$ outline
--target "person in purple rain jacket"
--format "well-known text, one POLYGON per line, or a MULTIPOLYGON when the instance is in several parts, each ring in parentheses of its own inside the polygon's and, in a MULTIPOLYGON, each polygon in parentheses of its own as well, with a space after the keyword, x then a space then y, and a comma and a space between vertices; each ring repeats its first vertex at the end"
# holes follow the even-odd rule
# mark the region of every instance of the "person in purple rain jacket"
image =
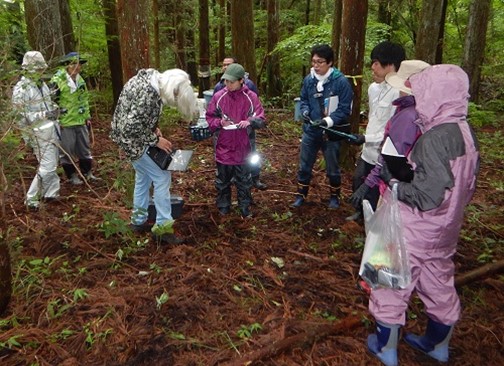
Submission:
MULTIPOLYGON (((400 181, 392 177, 386 163, 381 168, 381 179, 390 187, 396 185, 404 236, 411 273, 411 284, 404 289, 379 289, 371 291, 369 309, 376 321, 377 331, 368 337, 367 344, 370 351, 387 366, 398 365, 397 348, 400 327, 404 325, 410 296, 415 291, 422 302, 428 318, 425 334, 421 336, 410 334, 403 336, 406 343, 441 362, 447 362, 449 357, 448 345, 455 325, 460 316, 460 302, 454 284, 455 267, 453 259, 457 249, 458 238, 463 221, 464 209, 471 199, 475 190, 479 161, 478 143, 467 121, 469 80, 467 75, 459 66, 443 64, 431 66, 405 80, 405 85, 411 88, 416 101, 416 110, 420 118, 419 123, 422 132, 407 159, 413 168, 413 176, 410 182, 400 181)), ((385 202, 391 199, 391 189, 387 188, 382 197, 385 202)))
POLYGON ((233 63, 228 66, 223 76, 226 87, 213 95, 207 109, 206 116, 210 131, 214 134, 215 156, 217 171, 215 185, 218 192, 216 200, 216 204, 221 215, 228 215, 231 209, 231 185, 234 181, 237 191, 238 205, 243 218, 251 218, 250 205, 252 201, 251 193, 252 181, 250 165, 247 160, 252 152, 251 144, 249 139, 250 129, 262 128, 265 123, 264 110, 257 95, 244 84, 245 72, 243 66, 237 63, 233 63))

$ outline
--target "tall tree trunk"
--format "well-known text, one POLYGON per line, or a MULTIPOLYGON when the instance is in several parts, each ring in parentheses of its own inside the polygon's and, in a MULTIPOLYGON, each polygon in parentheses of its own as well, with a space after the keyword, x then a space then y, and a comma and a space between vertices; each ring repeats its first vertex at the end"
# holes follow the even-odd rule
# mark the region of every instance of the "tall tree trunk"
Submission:
POLYGON ((311 0, 306 0, 305 13, 305 25, 311 24, 310 23, 310 14, 311 0))
POLYGON ((121 59, 121 48, 119 38, 119 30, 116 9, 116 0, 103 0, 103 9, 105 20, 105 29, 107 40, 107 45, 109 65, 111 72, 111 76, 113 95, 114 103, 113 108, 114 110, 123 86, 122 60, 121 59))
POLYGON ((191 83, 194 85, 198 85, 199 81, 198 72, 198 64, 196 58, 195 30, 192 28, 187 31, 186 46, 186 52, 187 68, 186 70, 190 77, 191 83))
MULTIPOLYGON (((311 0, 306 0, 305 13, 305 25, 311 24, 310 23, 310 12, 311 0)), ((305 76, 307 72, 307 68, 306 65, 303 65, 302 67, 301 74, 303 77, 305 76)))
POLYGON ((280 22, 279 17, 280 13, 279 0, 267 0, 268 25, 267 50, 268 57, 267 66, 267 97, 273 97, 280 96, 282 92, 282 88, 280 76, 280 63, 277 55, 272 55, 271 53, 276 46, 279 40, 280 22))
MULTIPOLYGON (((360 108, 362 92, 362 83, 363 65, 365 46, 365 35, 368 7, 368 0, 355 1, 353 0, 343 0, 342 35, 341 66, 341 71, 346 75, 356 77, 349 80, 352 85, 354 93, 353 106, 350 121, 352 127, 352 131, 357 132, 360 116, 360 108)), ((348 151, 342 151, 342 165, 349 167, 351 163, 352 158, 348 151)))
POLYGON ((176 63, 178 68, 185 70, 186 68, 185 43, 185 37, 186 37, 185 33, 186 29, 184 19, 184 11, 183 7, 179 7, 176 14, 175 18, 176 44, 176 63))
POLYGON ((331 47, 333 48, 335 54, 334 63, 335 67, 339 65, 340 45, 341 36, 342 14, 342 0, 334 0, 333 16, 332 33, 331 47))
POLYGON ((226 6, 227 2, 224 0, 218 0, 219 8, 219 16, 221 20, 218 26, 218 47, 216 57, 216 64, 218 65, 227 56, 226 54, 225 47, 226 27, 227 22, 223 20, 227 19, 228 12, 226 11, 227 7, 226 6))
POLYGON ((257 78, 255 51, 253 4, 253 0, 231 0, 231 29, 233 52, 248 73, 251 80, 256 82, 257 78))
POLYGON ((314 11, 313 24, 317 25, 320 24, 321 14, 321 9, 322 3, 321 5, 321 0, 314 0, 314 11))
POLYGON ((128 80, 135 75, 140 69, 149 67, 149 51, 148 18, 148 14, 149 6, 147 1, 123 0, 117 0, 117 11, 120 37, 123 80, 128 80))
POLYGON ((468 26, 465 40, 462 66, 469 76, 470 84, 470 90, 471 100, 477 103, 479 100, 479 88, 481 76, 481 66, 483 62, 486 43, 486 36, 488 23, 491 7, 491 0, 473 0, 470 6, 468 26))
POLYGON ((7 9, 7 16, 9 27, 9 33, 6 44, 10 45, 10 51, 12 58, 16 60, 17 63, 21 64, 25 51, 26 53, 25 44, 25 38, 22 25, 24 16, 22 14, 20 5, 17 1, 13 3, 7 2, 3 4, 7 9))
POLYGON ((154 57, 154 67, 159 70, 160 66, 160 50, 159 27, 159 0, 152 0, 152 7, 153 29, 153 49, 152 53, 154 57))
POLYGON ((444 21, 442 17, 443 1, 423 0, 419 27, 417 35, 416 50, 415 55, 417 59, 423 60, 431 64, 435 64, 436 60, 436 53, 438 48, 439 40, 437 36, 440 34, 441 27, 444 27, 444 21))
POLYGON ((0 236, 0 317, 6 309, 11 297, 12 292, 11 277, 11 259, 8 245, 4 238, 0 236))
POLYGON ((64 48, 59 7, 59 2, 52 0, 25 0, 25 17, 27 28, 28 41, 32 49, 40 51, 48 61, 54 58, 64 55, 64 48))
POLYGON ((209 25, 209 5, 208 0, 199 0, 199 67, 198 71, 199 77, 199 97, 203 98, 203 91, 210 89, 210 78, 211 74, 210 65, 210 45, 209 34, 210 30, 209 25))
POLYGON ((391 1, 389 0, 379 0, 378 3, 378 22, 389 25, 391 25, 391 18, 392 18, 390 9, 391 7, 391 1))
POLYGON ((444 38, 445 24, 446 14, 447 12, 448 0, 441 0, 443 4, 442 3, 441 25, 439 31, 438 39, 438 43, 436 51, 435 63, 440 65, 443 61, 444 38))
POLYGON ((61 27, 63 40, 64 52, 65 54, 76 50, 75 47, 75 40, 73 30, 72 20, 70 8, 69 0, 59 0, 59 6, 61 22, 61 27))

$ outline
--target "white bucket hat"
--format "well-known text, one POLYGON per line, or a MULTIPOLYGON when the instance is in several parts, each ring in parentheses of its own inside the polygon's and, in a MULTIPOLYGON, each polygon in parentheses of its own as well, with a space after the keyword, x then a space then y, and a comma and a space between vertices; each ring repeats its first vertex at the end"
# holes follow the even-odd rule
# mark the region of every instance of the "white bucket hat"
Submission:
POLYGON ((420 72, 430 66, 432 66, 428 63, 420 60, 405 60, 401 62, 399 70, 396 72, 392 72, 388 73, 385 77, 386 82, 393 87, 399 90, 408 94, 412 94, 411 88, 405 85, 405 82, 413 75, 420 72))
POLYGON ((22 65, 22 68, 28 70, 40 70, 45 69, 48 67, 46 62, 42 54, 38 51, 29 51, 24 54, 22 65))

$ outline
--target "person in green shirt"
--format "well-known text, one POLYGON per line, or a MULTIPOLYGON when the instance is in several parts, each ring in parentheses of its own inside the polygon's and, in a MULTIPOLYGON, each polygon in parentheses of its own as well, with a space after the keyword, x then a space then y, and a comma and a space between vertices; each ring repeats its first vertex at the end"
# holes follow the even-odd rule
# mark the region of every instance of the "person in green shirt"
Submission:
POLYGON ((91 119, 89 103, 89 96, 85 81, 80 74, 82 64, 88 62, 76 52, 70 52, 61 60, 62 66, 51 79, 51 87, 53 90, 55 101, 59 106, 60 110, 61 142, 61 148, 60 161, 67 177, 71 184, 78 185, 83 183, 76 171, 76 166, 73 161, 78 161, 78 165, 83 176, 88 180, 98 180, 92 173, 92 159, 89 134, 91 126, 91 119))

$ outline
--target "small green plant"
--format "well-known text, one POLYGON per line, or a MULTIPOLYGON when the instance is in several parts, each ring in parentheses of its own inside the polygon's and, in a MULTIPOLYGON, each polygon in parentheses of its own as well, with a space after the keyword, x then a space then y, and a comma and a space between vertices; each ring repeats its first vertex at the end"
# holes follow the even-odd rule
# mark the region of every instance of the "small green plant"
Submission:
POLYGON ((163 305, 169 300, 169 295, 165 292, 163 292, 158 298, 156 295, 156 306, 157 310, 160 310, 163 305))
POLYGON ((65 304, 61 305, 61 299, 55 299, 50 301, 49 301, 46 308, 48 317, 50 320, 59 318, 60 317, 69 309, 72 307, 72 304, 65 304))
POLYGON ((314 316, 318 316, 329 321, 336 321, 338 318, 334 315, 333 315, 326 310, 324 311, 317 310, 314 312, 314 316))
POLYGON ((77 302, 86 298, 89 296, 85 289, 75 289, 73 292, 73 301, 76 302, 77 302))
POLYGON ((62 220, 66 223, 67 223, 73 220, 77 215, 80 211, 80 207, 78 205, 74 204, 72 206, 72 210, 70 213, 66 212, 63 213, 63 217, 62 220))
POLYGON ((51 334, 48 338, 50 342, 54 343, 58 343, 65 340, 69 337, 75 334, 76 332, 72 330, 68 329, 64 329, 57 333, 51 334))
POLYGON ((106 239, 108 239, 112 236, 119 235, 126 235, 131 233, 130 229, 127 222, 121 218, 117 212, 105 212, 103 215, 103 222, 97 225, 98 226, 98 230, 104 234, 106 239))
POLYGON ((186 338, 184 334, 177 332, 171 331, 168 333, 168 337, 175 340, 185 340, 186 338))
POLYGON ((6 348, 11 349, 14 347, 22 348, 21 347, 23 346, 16 340, 22 336, 23 335, 17 335, 10 337, 7 341, 3 342, 0 342, 0 349, 6 348))
POLYGON ((272 214, 273 220, 276 222, 280 222, 285 221, 291 218, 293 214, 289 211, 286 212, 281 214, 276 213, 276 212, 272 214))
POLYGON ((99 339, 105 339, 107 335, 111 333, 113 331, 110 329, 106 330, 108 331, 97 333, 96 334, 90 329, 89 324, 89 323, 84 326, 84 332, 86 335, 85 342, 88 349, 90 349, 95 342, 99 339))
POLYGON ((145 238, 147 239, 132 241, 134 242, 128 242, 124 247, 120 247, 116 252, 116 257, 118 261, 114 263, 114 268, 119 268, 120 266, 120 262, 128 256, 133 253, 135 253, 139 250, 143 249, 147 246, 149 242, 149 238, 145 238))
POLYGON ((158 274, 161 273, 162 268, 155 263, 151 263, 153 264, 150 264, 149 269, 158 274))
POLYGON ((239 330, 237 332, 237 336, 241 339, 247 339, 251 338, 254 332, 258 332, 262 330, 262 326, 258 323, 254 323, 248 326, 244 325, 241 325, 239 330))

